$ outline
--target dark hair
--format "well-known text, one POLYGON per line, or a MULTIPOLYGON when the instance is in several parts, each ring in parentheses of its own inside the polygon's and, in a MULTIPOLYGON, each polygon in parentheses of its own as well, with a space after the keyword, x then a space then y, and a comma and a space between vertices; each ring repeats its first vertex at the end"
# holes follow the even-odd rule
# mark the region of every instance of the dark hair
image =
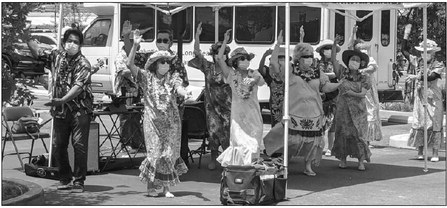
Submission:
POLYGON ((324 56, 324 50, 332 50, 332 46, 327 46, 323 47, 319 50, 319 54, 322 59, 324 56))
POLYGON ((158 37, 158 34, 163 33, 165 33, 169 35, 169 38, 172 43, 173 41, 173 34, 171 30, 167 29, 162 29, 158 31, 157 34, 158 37))
POLYGON ((80 45, 84 44, 83 43, 83 39, 84 39, 83 35, 81 31, 77 29, 73 29, 71 28, 66 30, 63 36, 62 43, 65 44, 71 34, 78 36, 79 38, 80 45))
POLYGON ((153 63, 148 67, 148 71, 155 74, 156 72, 157 66, 156 62, 157 64, 157 61, 153 63))

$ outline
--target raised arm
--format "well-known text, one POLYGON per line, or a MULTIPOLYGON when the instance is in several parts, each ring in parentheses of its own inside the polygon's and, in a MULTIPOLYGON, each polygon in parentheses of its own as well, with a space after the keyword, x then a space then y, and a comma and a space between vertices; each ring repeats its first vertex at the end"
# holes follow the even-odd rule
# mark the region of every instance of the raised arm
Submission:
POLYGON ((130 52, 129 55, 127 63, 128 68, 131 70, 133 76, 135 77, 137 76, 140 69, 137 66, 136 67, 134 62, 135 58, 136 50, 139 45, 141 41, 142 35, 141 37, 140 32, 137 28, 134 32, 134 42, 130 52))
POLYGON ((231 32, 231 29, 230 29, 228 30, 227 30, 224 36, 224 40, 221 47, 220 47, 218 55, 216 59, 217 62, 219 66, 222 70, 224 77, 227 78, 229 74, 231 69, 226 63, 224 58, 224 54, 226 47, 227 43, 229 40, 231 32))
POLYGON ((303 26, 303 24, 300 28, 300 43, 303 43, 304 38, 305 34, 303 26))
POLYGON ((130 51, 132 47, 132 42, 131 44, 130 38, 132 26, 130 22, 130 21, 127 20, 123 23, 122 34, 124 45, 124 49, 126 53, 126 55, 129 55, 130 51))
POLYGON ((374 60, 371 56, 367 67, 363 69, 359 70, 359 72, 364 73, 372 74, 378 70, 378 66, 375 60, 374 60))
MULTIPOLYGON (((279 33, 277 40, 277 43, 276 43, 272 53, 272 55, 270 59, 270 72, 272 77, 277 76, 281 74, 280 67, 278 59, 279 52, 280 50, 280 46, 283 42, 283 31, 282 29, 279 33)), ((288 63, 288 61, 285 62, 288 63)), ((288 60, 287 58, 286 60, 288 60)), ((280 77, 282 77, 281 75, 280 77)))
POLYGON ((267 72, 265 66, 265 60, 268 55, 272 54, 272 52, 273 50, 269 48, 270 49, 266 50, 261 59, 259 63, 258 71, 262 74, 261 75, 265 76, 267 72))
POLYGON ((411 30, 412 26, 411 24, 407 24, 405 27, 403 39, 401 45, 401 51, 404 56, 408 61, 411 65, 411 61, 410 56, 411 55, 409 51, 408 40, 411 30))
POLYGON ((339 63, 336 58, 337 50, 337 46, 340 41, 341 38, 338 34, 335 38, 332 48, 331 57, 331 61, 333 65, 334 69, 334 72, 338 78, 340 78, 341 72, 341 67, 339 63))
POLYGON ((353 28, 352 33, 347 43, 348 43, 347 45, 349 50, 353 50, 354 48, 354 40, 356 39, 356 35, 358 28, 358 27, 356 24, 353 28))
POLYGON ((197 57, 202 56, 200 48, 200 36, 202 32, 202 26, 201 28, 202 23, 201 21, 198 25, 196 32, 195 38, 194 49, 194 55, 197 57))

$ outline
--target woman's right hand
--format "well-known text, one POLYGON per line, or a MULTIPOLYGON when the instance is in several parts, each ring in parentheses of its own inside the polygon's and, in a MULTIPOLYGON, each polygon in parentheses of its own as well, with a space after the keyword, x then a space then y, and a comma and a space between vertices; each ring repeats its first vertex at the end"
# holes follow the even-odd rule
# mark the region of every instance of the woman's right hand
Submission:
POLYGON ((284 40, 283 39, 283 30, 280 30, 277 40, 277 44, 280 45, 282 45, 284 40))
POLYGON ((124 35, 122 36, 127 35, 131 33, 132 26, 129 20, 126 20, 123 24, 122 31, 122 35, 124 35))
POLYGON ((137 28, 134 32, 134 45, 139 45, 142 39, 142 35, 140 35, 140 32, 137 28))
POLYGON ((230 38, 232 29, 228 29, 225 33, 224 38, 225 43, 229 43, 228 42, 230 38))
POLYGON ((198 26, 197 27, 196 33, 196 37, 199 37, 201 35, 202 31, 202 26, 201 28, 202 22, 199 22, 198 26))
POLYGON ((352 34, 356 34, 358 29, 358 27, 356 24, 353 28, 352 34))
POLYGON ((404 34, 409 35, 411 31, 412 25, 410 24, 409 24, 405 25, 405 27, 404 34))

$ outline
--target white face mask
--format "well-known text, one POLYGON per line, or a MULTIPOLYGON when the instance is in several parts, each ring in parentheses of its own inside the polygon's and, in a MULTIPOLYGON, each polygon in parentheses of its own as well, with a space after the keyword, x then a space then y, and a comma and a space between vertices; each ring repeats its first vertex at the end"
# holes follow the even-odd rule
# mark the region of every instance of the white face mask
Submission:
POLYGON ((303 63, 305 67, 310 67, 313 63, 313 59, 311 58, 307 58, 303 60, 303 63))
POLYGON ((159 64, 158 66, 158 70, 157 70, 159 74, 164 75, 169 71, 170 67, 170 65, 166 63, 167 64, 159 64))
POLYGON ((65 50, 66 50, 68 55, 72 56, 76 54, 77 52, 78 54, 79 49, 79 45, 76 44, 72 42, 70 43, 66 43, 65 46, 65 50))
POLYGON ((169 49, 169 44, 165 43, 157 43, 156 45, 158 49, 158 50, 163 51, 168 51, 169 49))
POLYGON ((363 49, 365 50, 359 50, 363 53, 368 54, 368 50, 367 50, 363 49))
POLYGON ((349 69, 356 70, 358 70, 360 66, 360 63, 356 61, 349 61, 349 69))
POLYGON ((332 53, 331 55, 332 51, 333 50, 324 50, 323 53, 326 58, 331 58, 331 57, 332 53))
POLYGON ((250 64, 250 61, 246 60, 244 61, 239 61, 238 68, 240 69, 247 70, 250 64))

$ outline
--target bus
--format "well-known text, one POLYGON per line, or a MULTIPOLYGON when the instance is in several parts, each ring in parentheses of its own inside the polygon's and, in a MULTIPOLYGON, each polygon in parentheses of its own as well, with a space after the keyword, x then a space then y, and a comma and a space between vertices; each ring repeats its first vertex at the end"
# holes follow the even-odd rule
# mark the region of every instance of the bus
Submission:
MULTIPOLYGON (((177 49, 176 43, 180 33, 184 31, 182 55, 190 83, 189 90, 193 91, 193 97, 199 95, 204 86, 204 74, 196 69, 188 66, 187 62, 194 57, 193 49, 195 31, 199 22, 203 22, 200 49, 207 59, 212 60, 208 53, 211 45, 217 40, 222 41, 226 30, 232 29, 232 36, 228 45, 232 50, 239 47, 244 47, 247 51, 256 54, 249 68, 258 69, 260 60, 267 49, 273 48, 280 30, 285 30, 285 6, 273 3, 247 4, 236 5, 227 3, 208 3, 208 5, 174 3, 170 4, 128 3, 85 3, 84 7, 98 16, 83 30, 84 38, 83 53, 93 65, 100 58, 105 60, 105 66, 92 76, 93 88, 94 92, 113 92, 115 68, 114 64, 115 58, 123 44, 121 37, 122 26, 125 20, 131 21, 134 29, 153 27, 154 29, 143 34, 140 52, 156 49, 155 39, 156 31, 168 28, 174 32, 174 40, 173 51, 177 49)), ((376 77, 380 100, 385 101, 403 100, 402 90, 396 89, 396 85, 393 75, 393 64, 396 58, 397 43, 396 36, 397 17, 396 10, 379 10, 375 11, 357 10, 336 10, 309 6, 305 4, 294 3, 290 8, 290 55, 300 39, 299 29, 302 25, 305 31, 304 42, 310 43, 315 49, 323 39, 333 39, 337 35, 343 37, 340 44, 342 51, 347 49, 347 41, 354 26, 358 25, 357 38, 361 38, 371 45, 369 53, 377 61, 379 68, 376 77), (359 22, 340 13, 361 18, 365 17, 363 21, 359 22)), ((261 106, 267 108, 270 94, 268 87, 264 85, 257 91, 261 106)), ((341 61, 341 52, 337 58, 341 61)), ((320 57, 316 52, 314 57, 320 57)))

